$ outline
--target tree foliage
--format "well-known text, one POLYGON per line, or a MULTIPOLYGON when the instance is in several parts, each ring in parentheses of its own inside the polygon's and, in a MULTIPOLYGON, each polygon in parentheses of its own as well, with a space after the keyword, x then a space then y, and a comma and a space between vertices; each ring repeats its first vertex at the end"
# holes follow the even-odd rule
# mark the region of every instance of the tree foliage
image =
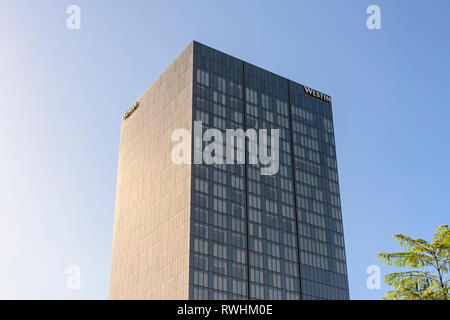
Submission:
POLYGON ((386 264, 402 268, 411 269, 408 271, 391 273, 386 275, 385 280, 386 284, 393 287, 393 290, 387 292, 383 299, 388 300, 450 300, 449 290, 450 288, 450 279, 445 279, 449 272, 450 256, 450 230, 448 225, 440 225, 436 232, 431 243, 421 239, 414 239, 402 234, 397 234, 392 237, 402 246, 403 252, 385 253, 378 254, 378 260, 386 264))

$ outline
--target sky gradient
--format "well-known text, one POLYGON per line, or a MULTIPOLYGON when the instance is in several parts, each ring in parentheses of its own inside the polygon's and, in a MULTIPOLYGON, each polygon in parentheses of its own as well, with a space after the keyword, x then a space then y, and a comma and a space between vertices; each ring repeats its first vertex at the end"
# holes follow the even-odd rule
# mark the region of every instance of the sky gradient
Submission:
POLYGON ((450 84, 450 44, 449 1, 227 1, 100 1, 0 1, 0 151, 0 299, 106 299, 108 295, 121 116, 193 39, 332 96, 350 290, 351 299, 379 299, 387 288, 383 284, 381 290, 368 290, 366 268, 370 265, 380 265, 383 276, 392 269, 378 264, 376 257, 379 252, 397 250, 391 235, 401 233, 430 240, 439 225, 449 223, 450 106, 448 99, 450 84), (66 9, 71 3, 81 7, 81 30, 66 29, 66 9), (81 290, 67 290, 65 268, 77 264, 81 269, 81 290), (368 30, 366 8, 373 3, 381 7, 381 30, 368 30))

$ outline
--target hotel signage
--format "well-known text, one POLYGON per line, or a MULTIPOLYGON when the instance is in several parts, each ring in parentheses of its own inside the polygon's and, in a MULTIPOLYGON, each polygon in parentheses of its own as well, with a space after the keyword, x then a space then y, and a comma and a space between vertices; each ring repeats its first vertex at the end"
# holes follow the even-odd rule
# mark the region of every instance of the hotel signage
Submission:
POLYGON ((305 86, 303 86, 304 88, 305 93, 306 93, 312 96, 320 99, 326 102, 332 103, 331 102, 331 97, 327 95, 315 90, 305 86))
POLYGON ((139 106, 139 101, 136 101, 125 113, 123 116, 123 120, 126 120, 139 106))

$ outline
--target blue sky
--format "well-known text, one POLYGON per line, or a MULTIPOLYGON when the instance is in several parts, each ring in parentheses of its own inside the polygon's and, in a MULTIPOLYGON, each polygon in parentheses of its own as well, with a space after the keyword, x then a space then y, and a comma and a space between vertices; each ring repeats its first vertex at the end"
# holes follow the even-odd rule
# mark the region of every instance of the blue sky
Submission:
POLYGON ((373 264, 380 265, 383 275, 391 270, 377 263, 376 256, 379 252, 398 249, 391 237, 395 232, 430 239, 438 226, 449 222, 450 136, 449 74, 450 30, 448 15, 450 2, 446 1, 221 1, 134 1, 127 4, 123 1, 0 1, 0 7, 0 212, 0 298, 107 299, 108 293, 121 115, 193 39, 331 95, 333 105, 351 299, 379 299, 386 289, 370 290, 366 288, 366 268, 373 264), (67 290, 65 267, 78 264, 81 269, 81 290, 67 290), (66 9, 71 3, 81 7, 81 30, 66 29, 66 9), (368 30, 366 8, 373 3, 381 7, 381 30, 368 30))

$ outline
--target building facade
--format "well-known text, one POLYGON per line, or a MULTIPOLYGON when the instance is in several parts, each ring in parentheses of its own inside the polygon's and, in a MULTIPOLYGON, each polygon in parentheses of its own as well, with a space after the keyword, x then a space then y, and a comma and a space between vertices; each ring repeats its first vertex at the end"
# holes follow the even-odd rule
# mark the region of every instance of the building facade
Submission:
MULTIPOLYGON (((122 124, 111 274, 110 299, 348 299, 349 296, 331 103, 329 96, 196 42, 192 42, 174 62, 125 115, 122 124), (273 175, 262 175, 258 164, 241 164, 176 164, 170 159, 174 143, 170 138, 175 129, 184 128, 193 133, 194 121, 201 121, 204 129, 215 128, 223 132, 227 129, 279 129, 279 171, 273 175)), ((193 146, 191 158, 197 150, 193 146)))

